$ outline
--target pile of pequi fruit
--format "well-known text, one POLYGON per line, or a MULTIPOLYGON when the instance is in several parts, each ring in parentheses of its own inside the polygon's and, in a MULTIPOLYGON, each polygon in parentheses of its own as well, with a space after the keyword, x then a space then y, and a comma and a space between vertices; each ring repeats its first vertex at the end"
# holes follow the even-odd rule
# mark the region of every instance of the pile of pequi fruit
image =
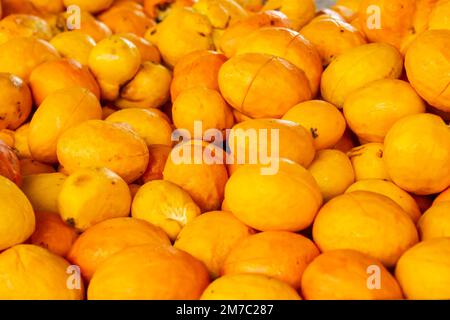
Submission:
POLYGON ((0 299, 285 299, 450 299, 450 37, 450 0, 339 0, 335 6, 318 11, 313 0, 0 0, 0 299), (276 132, 274 136, 255 135, 259 147, 268 146, 277 170, 264 174, 267 164, 261 157, 252 158, 251 132, 276 132), (224 133, 222 138, 208 136, 208 132, 224 133), (220 156, 228 161, 207 161, 220 156))

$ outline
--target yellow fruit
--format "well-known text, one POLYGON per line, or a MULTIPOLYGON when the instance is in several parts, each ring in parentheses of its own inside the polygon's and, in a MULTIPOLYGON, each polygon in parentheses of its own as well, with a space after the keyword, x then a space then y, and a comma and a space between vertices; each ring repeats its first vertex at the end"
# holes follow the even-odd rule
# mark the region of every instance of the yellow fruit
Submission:
POLYGON ((109 219, 128 216, 130 214, 131 196, 128 186, 119 176, 110 170, 105 168, 94 168, 90 169, 81 169, 76 171, 67 178, 63 185, 58 198, 59 213, 65 222, 79 230, 83 231, 92 226, 102 221, 109 219))
POLYGON ((234 246, 227 257, 223 266, 223 275, 236 274, 262 274, 285 282, 298 290, 301 286, 301 278, 306 267, 310 263, 319 255, 319 251, 312 241, 301 235, 289 232, 262 232, 242 239, 238 244, 234 246))
POLYGON ((377 179, 370 179, 356 182, 347 189, 346 193, 357 191, 365 191, 377 193, 385 196, 389 198, 398 204, 411 218, 416 224, 421 216, 421 212, 417 203, 413 197, 393 183, 389 181, 377 179))
POLYGON ((18 37, 19 38, 14 38, 5 43, 0 46, 0 72, 4 72, 13 74, 19 77, 25 81, 28 81, 30 75, 34 68, 44 62, 58 59, 59 55, 55 48, 47 42, 43 40, 34 38, 18 37))
POLYGON ((346 128, 346 124, 345 119, 339 110, 333 105, 321 100, 311 100, 299 104, 293 107, 284 115, 282 119, 292 121, 298 123, 311 132, 314 139, 314 145, 317 150, 321 150, 331 148, 335 146, 343 136, 346 128))
POLYGON ((49 41, 52 35, 50 27, 47 22, 43 19, 39 17, 33 15, 23 14, 12 14, 0 20, 0 44, 5 43, 11 39, 19 37, 33 37, 45 40, 49 41))
POLYGON ((319 89, 320 80, 323 69, 319 54, 312 44, 300 34, 292 30, 285 28, 277 28, 271 27, 269 28, 262 28, 251 33, 242 43, 237 49, 236 55, 248 53, 262 53, 280 57, 292 63, 305 73, 308 79, 313 96, 316 96, 319 89))
MULTIPOLYGON (((15 184, 3 176, 0 176, 0 194, 2 201, 0 201, 0 250, 4 250, 14 245, 24 242, 33 232, 35 228, 35 217, 34 212, 29 200, 15 184)), ((0 274, 4 270, 0 268, 0 274)))
POLYGON ((379 143, 370 143, 354 148, 347 153, 352 163, 354 169, 356 181, 372 179, 387 180, 391 180, 389 175, 387 171, 386 165, 384 161, 384 148, 383 144, 379 143))
POLYGON ((314 19, 300 30, 300 33, 316 47, 320 55, 323 65, 327 66, 338 57, 343 54, 366 43, 364 36, 353 26, 340 19, 336 19, 329 16, 323 15, 314 19))
POLYGON ((113 4, 114 0, 63 0, 63 2, 66 7, 74 5, 79 7, 81 10, 86 11, 93 13, 96 13, 107 9, 113 4))
POLYGON ((228 174, 225 165, 225 156, 223 150, 213 145, 208 145, 199 141, 189 141, 178 145, 172 151, 167 161, 163 172, 164 180, 171 182, 186 190, 203 212, 213 211, 219 209, 223 200, 225 187, 228 178, 228 174))
POLYGON ((311 0, 294 1, 290 0, 271 0, 267 1, 261 11, 270 10, 279 10, 283 13, 286 14, 291 21, 294 30, 298 30, 310 21, 314 17, 316 10, 315 2, 311 0))
POLYGON ((99 266, 90 283, 88 290, 88 299, 93 300, 192 300, 199 298, 209 282, 207 270, 202 263, 186 253, 170 246, 156 246, 152 244, 147 244, 126 249, 112 256, 99 266))
POLYGON ((435 199, 433 204, 436 204, 441 202, 450 201, 450 188, 444 191, 435 199))
POLYGON ((141 63, 141 56, 137 47, 130 41, 117 35, 113 35, 101 41, 91 50, 88 61, 88 65, 96 77, 101 89, 103 99, 114 101, 119 95, 120 86, 124 85, 134 77, 138 71, 141 63))
POLYGON ((171 146, 173 143, 171 138, 172 132, 172 127, 167 116, 157 109, 149 109, 131 108, 118 111, 113 113, 108 117, 107 116, 106 121, 114 123, 125 123, 131 126, 136 133, 145 141, 148 146, 157 144, 171 146))
POLYGON ((324 72, 322 77, 321 88, 323 99, 341 108, 349 95, 354 91, 368 84, 373 81, 388 78, 400 78, 403 68, 403 59, 400 53, 396 48, 384 43, 376 43, 357 47, 347 51, 335 59, 324 72))
POLYGON ((14 133, 14 147, 20 159, 27 158, 31 158, 31 153, 29 149, 28 140, 28 134, 30 126, 28 122, 17 129, 14 133))
POLYGON ((315 159, 308 169, 318 184, 325 201, 331 200, 333 198, 344 193, 347 188, 355 181, 355 176, 351 162, 344 152, 337 150, 323 150, 318 152, 315 159))
POLYGON ((58 139, 67 130, 87 120, 101 119, 102 112, 100 103, 95 96, 87 89, 79 87, 70 87, 70 88, 58 90, 50 94, 43 102, 33 116, 28 133, 28 143, 33 159, 47 163, 55 163, 58 161, 56 152, 58 139))
POLYGON ((118 99, 115 101, 115 105, 121 108, 158 108, 165 104, 169 99, 172 76, 169 70, 161 64, 148 61, 142 64, 139 70, 132 80, 128 82, 125 86, 121 88, 118 99), (147 88, 153 88, 150 90, 147 88))
POLYGON ((450 95, 450 91, 448 85, 450 78, 448 74, 450 70, 450 60, 447 49, 450 44, 450 30, 432 30, 423 33, 417 37, 415 41, 410 45, 406 53, 405 60, 405 66, 409 80, 417 92, 431 105, 445 112, 450 112, 450 105, 449 101, 450 95))
POLYGON ((72 31, 67 31, 57 34, 50 42, 51 46, 52 44, 60 54, 63 57, 76 60, 80 63, 84 65, 88 65, 88 61, 90 53, 96 45, 96 41, 89 35, 79 30, 72 31))
POLYGON ((159 50, 156 45, 152 43, 144 38, 137 35, 133 33, 120 33, 119 36, 128 40, 134 43, 139 50, 141 54, 142 62, 150 61, 160 65, 161 62, 161 56, 159 50))
POLYGON ((85 279, 89 281, 102 263, 115 254, 127 248, 147 244, 151 244, 155 246, 170 245, 170 242, 166 234, 160 229, 140 219, 128 218, 114 218, 99 223, 86 230, 76 241, 69 252, 68 259, 72 263, 79 266, 82 274, 85 279))
POLYGON ((246 224, 258 230, 265 231, 297 231, 305 229, 311 225, 318 210, 322 204, 322 197, 319 187, 310 173, 300 165, 287 160, 280 160, 279 169, 274 175, 263 175, 261 171, 262 166, 256 165, 249 165, 243 166, 236 171, 227 182, 225 193, 225 199, 228 209, 246 224))
POLYGON ((348 96, 343 106, 344 114, 349 126, 357 136, 367 142, 383 142, 386 135, 392 126, 399 120, 407 116, 415 114, 424 113, 426 109, 423 101, 408 83, 400 80, 392 79, 385 79, 373 82, 355 91, 348 96))
POLYGON ((217 211, 213 212, 205 213, 189 222, 180 232, 174 244, 175 248, 185 251, 204 263, 213 279, 219 277, 226 258, 230 252, 241 240, 250 235, 253 231, 230 213, 226 212, 217 211))
POLYGON ((450 299, 450 238, 447 237, 428 240, 420 243, 409 250, 402 256, 398 262, 395 273, 405 295, 409 299, 421 299, 446 300, 450 299))
POLYGON ((301 298, 295 290, 287 284, 279 280, 262 275, 254 274, 238 274, 234 275, 227 275, 220 278, 211 283, 206 289, 201 297, 201 300, 301 300, 301 298))
POLYGON ((156 43, 160 51, 164 61, 170 66, 174 66, 179 61, 186 55, 198 50, 208 50, 213 49, 213 41, 212 37, 213 27, 207 17, 195 11, 191 8, 185 7, 174 7, 169 13, 162 23, 161 23, 154 29, 149 29, 146 35, 147 39, 156 43))
POLYGON ((434 205, 426 211, 419 221, 418 225, 418 229, 421 236, 422 242, 433 238, 450 237, 450 202, 446 201, 434 205))
POLYGON ((17 245, 5 251, 0 254, 0 299, 11 300, 82 300, 84 294, 82 279, 75 280, 77 274, 72 272, 67 261, 43 248, 33 245, 17 245), (73 282, 70 277, 73 277, 73 282))
POLYGON ((316 217, 313 228, 313 239, 323 253, 338 249, 351 249, 356 250, 378 259, 387 267, 393 267, 404 252, 418 241, 417 231, 413 222, 407 213, 392 200, 385 196, 371 192, 361 191, 356 191, 339 196, 324 205, 316 217))
POLYGON ((60 138, 57 145, 57 153, 60 164, 70 173, 82 168, 97 167, 105 167, 113 171, 122 177, 127 183, 131 183, 140 177, 146 170, 149 159, 148 149, 144 140, 137 135, 128 125, 111 123, 98 120, 90 120, 66 131, 60 138))
POLYGON ((233 108, 246 115, 253 118, 281 118, 290 108, 299 103, 308 100, 312 99, 312 92, 307 78, 304 72, 291 63, 281 58, 259 53, 248 53, 233 57, 224 63, 219 73, 219 86, 222 94, 225 99, 233 108))
POLYGON ((31 93, 29 87, 23 80, 16 76, 8 73, 0 73, 0 101, 2 101, 0 108, 0 130, 8 128, 14 130, 18 128, 28 117, 31 111, 32 103, 31 93))
POLYGON ((36 174, 23 177, 22 190, 31 203, 35 211, 40 212, 59 213, 57 200, 63 184, 67 177, 67 176, 61 173, 45 173, 41 174, 36 174))
POLYGON ((346 250, 344 249, 325 252, 317 258, 306 268, 302 281, 302 293, 305 299, 310 300, 379 300, 402 299, 402 293, 399 285, 396 280, 382 264, 378 260, 354 250, 346 250), (370 277, 378 276, 379 282, 379 287, 376 286, 377 282, 370 277))
POLYGON ((187 223, 191 222, 194 218, 201 214, 200 208, 195 203, 187 192, 171 182, 160 180, 155 180, 145 184, 140 188, 135 197, 132 204, 132 216, 135 218, 145 220, 161 228, 167 233, 171 240, 175 240, 179 233, 187 223))
POLYGON ((230 172, 232 173, 244 164, 259 164, 271 170, 279 162, 278 158, 284 158, 295 162, 306 168, 312 163, 316 152, 315 151, 313 139, 309 132, 299 124, 287 120, 265 119, 255 119, 242 122, 233 127, 229 134, 229 143, 230 155, 234 160, 232 165, 230 165, 230 172))
POLYGON ((173 104, 172 113, 174 124, 178 129, 183 129, 188 130, 193 137, 198 138, 202 138, 204 133, 210 129, 216 129, 221 130, 230 129, 234 123, 234 118, 231 109, 219 93, 215 90, 200 86, 191 89, 187 89, 181 92, 174 101, 173 104), (195 123, 201 121, 203 132, 200 132, 200 136, 195 136, 194 133, 195 123))
POLYGON ((392 179, 398 186, 407 191, 420 195, 428 195, 438 193, 445 190, 450 184, 450 131, 443 120, 439 117, 431 114, 420 114, 406 117, 396 123, 391 129, 385 139, 384 158, 388 172, 392 179))

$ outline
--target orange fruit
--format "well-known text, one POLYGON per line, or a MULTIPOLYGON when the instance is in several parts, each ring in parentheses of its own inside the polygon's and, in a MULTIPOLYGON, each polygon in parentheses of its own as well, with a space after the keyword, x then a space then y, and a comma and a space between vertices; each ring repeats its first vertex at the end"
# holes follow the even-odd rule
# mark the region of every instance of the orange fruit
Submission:
POLYGON ((74 228, 70 227, 63 221, 58 213, 36 212, 36 228, 30 239, 30 243, 47 249, 51 252, 59 256, 66 257, 73 244, 78 236, 74 228))
POLYGON ((302 283, 302 294, 306 300, 379 300, 402 299, 402 292, 399 285, 396 280, 383 265, 380 261, 357 251, 343 249, 325 252, 316 258, 306 269, 303 274, 302 283), (373 273, 374 280, 370 279, 373 273))
POLYGON ((382 143, 369 143, 354 148, 349 151, 348 155, 352 163, 354 169, 356 181, 372 179, 387 180, 391 180, 384 160, 384 147, 382 143))
POLYGON ((401 255, 418 241, 418 236, 415 225, 407 213, 391 199, 379 194, 363 191, 355 191, 337 197, 324 205, 318 214, 313 226, 313 235, 314 241, 323 252, 339 249, 353 249, 369 255, 380 260, 385 266, 390 267, 394 266, 401 255))
POLYGON ((202 300, 301 300, 301 298, 295 290, 287 284, 279 280, 262 275, 256 274, 234 274, 232 275, 227 275, 217 279, 206 288, 201 297, 202 300))
POLYGON ((0 140, 0 175, 6 178, 20 186, 22 182, 22 177, 20 164, 16 154, 13 149, 4 143, 3 140, 0 140))
POLYGON ((174 244, 175 248, 185 251, 204 263, 213 279, 220 276, 221 270, 228 255, 239 242, 254 232, 230 213, 218 211, 214 212, 205 213, 195 218, 190 222, 180 231, 174 244))
POLYGON ((30 114, 32 107, 32 99, 30 90, 27 84, 20 78, 12 74, 6 73, 0 73, 0 99, 2 103, 0 107, 0 112, 2 116, 0 118, 0 130, 8 128, 14 130, 24 123, 30 114))
POLYGON ((150 244, 127 248, 112 256, 99 266, 88 287, 88 299, 93 300, 167 300, 191 300, 199 298, 209 282, 207 270, 203 264, 187 253, 169 246, 155 246, 150 244))
POLYGON ((89 281, 92 277, 100 265, 110 257, 127 248, 142 245, 151 245, 155 246, 170 245, 170 241, 164 232, 157 227, 140 219, 128 218, 114 218, 99 223, 86 230, 75 242, 71 248, 67 259, 80 267, 83 277, 89 281))
POLYGON ((450 237, 450 201, 436 203, 425 212, 418 222, 418 229, 421 236, 422 242, 433 238, 450 237))
POLYGON ((142 182, 145 183, 155 180, 163 180, 163 171, 167 160, 169 156, 172 149, 170 146, 162 145, 148 145, 149 153, 149 163, 146 171, 142 177, 142 182))
POLYGON ((247 165, 240 168, 229 178, 225 191, 225 199, 228 209, 239 219, 254 229, 264 231, 297 231, 305 229, 311 225, 317 212, 322 204, 322 197, 319 187, 310 173, 300 165, 290 161, 281 159, 278 170, 274 175, 265 175, 261 173, 263 167, 259 165, 247 165))
POLYGON ((287 283, 296 289, 301 288, 301 281, 304 270, 313 259, 319 255, 319 251, 313 242, 301 235, 289 232, 277 231, 270 231, 256 234, 239 241, 230 252, 225 261, 223 267, 223 274, 227 275, 234 274, 260 274, 283 281, 287 283))

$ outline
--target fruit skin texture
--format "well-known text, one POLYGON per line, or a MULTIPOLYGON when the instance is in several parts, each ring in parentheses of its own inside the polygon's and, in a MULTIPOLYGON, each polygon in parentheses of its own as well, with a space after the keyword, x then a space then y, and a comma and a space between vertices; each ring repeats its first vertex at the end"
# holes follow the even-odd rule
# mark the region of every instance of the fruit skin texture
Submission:
POLYGON ((354 91, 364 86, 373 81, 388 78, 396 79, 401 76, 403 68, 403 58, 399 51, 395 48, 387 44, 381 43, 376 43, 359 46, 350 50, 337 57, 328 67, 324 72, 322 77, 321 88, 322 95, 325 100, 341 108, 342 108, 346 98, 354 91))
POLYGON ((73 59, 77 61, 83 65, 88 65, 88 61, 90 52, 96 45, 96 41, 89 35, 79 30, 72 31, 66 31, 58 34, 50 40, 50 44, 54 46, 63 58, 73 59))
POLYGON ((122 177, 127 183, 131 183, 141 176, 146 170, 149 156, 147 147, 144 140, 137 135, 130 127, 124 124, 118 124, 97 120, 90 120, 70 129, 63 134, 58 141, 57 148, 57 153, 60 164, 70 173, 82 168, 95 167, 103 166, 113 171, 122 177))
POLYGON ((351 162, 344 152, 337 150, 320 150, 315 159, 308 169, 315 179, 321 190, 324 200, 327 201, 339 195, 343 194, 348 187, 355 181, 355 174, 351 162))
POLYGON ((137 74, 125 86, 121 88, 118 99, 115 101, 115 105, 121 108, 158 108, 165 104, 169 98, 169 94, 172 77, 171 73, 167 68, 160 64, 154 63, 150 61, 145 61, 141 66, 137 74), (152 88, 152 90, 148 90, 148 88, 152 88))
POLYGON ((240 168, 229 178, 225 191, 225 200, 229 209, 239 219, 254 229, 264 231, 297 231, 305 229, 310 226, 318 210, 322 204, 322 197, 319 187, 310 173, 300 165, 287 160, 281 160, 278 172, 273 175, 261 175, 261 166, 255 165, 247 165, 240 168))
POLYGON ((95 300, 194 300, 199 298, 209 282, 208 273, 204 265, 189 254, 169 246, 160 246, 156 247, 152 244, 128 248, 114 255, 108 259, 98 268, 93 277, 88 288, 88 299, 95 300))
POLYGON ((21 188, 22 190, 29 200, 36 212, 44 212, 59 213, 57 201, 60 191, 64 182, 67 178, 67 176, 60 172, 56 173, 47 173, 24 176, 21 188))
POLYGON ((108 219, 128 216, 130 212, 131 202, 131 195, 127 184, 116 174, 110 170, 105 168, 94 168, 90 169, 81 169, 76 171, 67 178, 63 185, 58 198, 59 213, 65 222, 79 230, 83 231, 95 224, 108 219))
POLYGON ((384 147, 382 143, 369 143, 354 148, 347 153, 352 163, 354 169, 356 181, 372 179, 386 180, 390 181, 391 179, 387 171, 387 168, 384 159, 384 147))
POLYGON ((56 171, 52 166, 30 159, 19 159, 20 165, 21 176, 27 176, 35 174, 50 173, 55 173, 56 171))
POLYGON ((187 129, 193 137, 194 135, 195 122, 201 121, 203 130, 200 137, 194 137, 201 139, 203 135, 207 130, 212 129, 224 130, 232 127, 234 123, 234 117, 231 109, 222 97, 218 91, 206 88, 207 87, 193 87, 195 88, 183 90, 177 97, 173 104, 172 111, 172 115, 175 126, 180 129, 187 129))
POLYGON ((50 93, 35 113, 31 121, 28 136, 28 143, 32 157, 36 160, 52 164, 57 163, 57 143, 59 138, 67 130, 80 124, 85 121, 90 120, 101 119, 102 115, 101 105, 97 98, 87 89, 79 87, 70 87, 50 93))
POLYGON ((263 232, 246 238, 240 241, 231 251, 224 262, 223 275, 236 274, 259 274, 274 278, 283 281, 287 283, 296 289, 300 289, 302 275, 308 264, 312 262, 319 254, 319 251, 313 242, 301 235, 289 232, 263 232))
POLYGON ((314 19, 300 30, 300 33, 316 47, 320 55, 322 63, 326 67, 340 55, 356 47, 366 44, 366 41, 363 35, 355 28, 351 25, 343 21, 324 15, 314 19))
POLYGON ((434 200, 433 204, 439 204, 437 203, 443 202, 450 201, 450 188, 444 191, 434 200))
POLYGON ((238 220, 232 213, 217 211, 202 214, 186 225, 179 234, 174 244, 175 248, 185 251, 204 263, 213 279, 219 277, 226 258, 232 249, 241 241, 253 233, 253 230, 238 220))
POLYGON ((63 0, 64 5, 67 7, 73 5, 75 5, 81 8, 81 10, 90 12, 91 13, 96 13, 104 10, 107 9, 113 4, 114 0, 94 0, 96 1, 88 0, 63 0))
POLYGON ((404 118, 396 123, 391 129, 385 139, 384 158, 388 172, 392 179, 398 186, 407 191, 420 195, 426 195, 438 193, 446 189, 450 184, 450 131, 441 118, 431 114, 419 114, 404 118))
POLYGON ((219 91, 218 77, 219 71, 223 64, 227 59, 224 55, 214 51, 204 50, 198 50, 200 51, 195 51, 183 57, 174 67, 174 76, 171 85, 171 95, 172 101, 175 101, 178 96, 182 91, 194 88, 200 86, 219 91))
POLYGON ((0 20, 0 44, 4 43, 11 39, 19 37, 33 37, 45 40, 50 40, 51 36, 51 31, 49 26, 46 21, 39 17, 33 15, 23 14, 12 14, 0 20))
POLYGON ((82 300, 84 291, 82 282, 80 289, 69 289, 67 285, 68 283, 68 273, 66 273, 70 265, 67 261, 43 248, 33 245, 17 245, 5 251, 0 254, 0 299, 9 300, 82 300), (20 264, 20 268, 16 267, 20 264))
POLYGON ((424 241, 435 238, 450 237, 450 202, 446 201, 435 204, 429 209, 426 211, 419 221, 418 228, 422 241, 424 241))
POLYGON ((256 274, 235 274, 231 275, 226 275, 216 280, 209 285, 203 293, 200 300, 301 300, 301 298, 295 290, 287 284, 279 280, 262 275, 256 274))
POLYGON ((186 55, 198 50, 209 50, 214 48, 212 36, 213 28, 207 17, 195 11, 191 8, 185 7, 177 7, 172 9, 163 22, 157 25, 156 30, 149 29, 151 37, 146 36, 147 39, 156 43, 160 51, 164 61, 170 66, 174 66, 186 55))
POLYGON ((29 123, 26 123, 21 126, 14 131, 14 148, 19 158, 19 159, 30 158, 31 158, 31 153, 29 149, 28 142, 29 123))
POLYGON ((128 40, 134 43, 140 52, 141 56, 142 62, 146 62, 148 61, 153 62, 157 64, 161 64, 161 56, 159 50, 156 45, 152 43, 144 38, 137 35, 133 33, 125 32, 127 33, 120 33, 119 36, 128 40))
POLYGON ((88 63, 91 70, 96 77, 101 89, 102 96, 104 99, 112 101, 118 98, 119 94, 120 86, 126 83, 134 77, 138 71, 141 63, 141 57, 140 52, 134 43, 117 35, 113 35, 100 41, 92 50, 89 57, 88 63))
POLYGON ((362 180, 355 183, 350 186, 346 191, 346 193, 357 191, 365 191, 377 193, 385 196, 389 198, 398 204, 410 217, 416 224, 421 216, 421 212, 419 207, 417 203, 414 198, 405 191, 400 188, 393 183, 392 182, 379 179, 370 179, 368 180, 362 180))
POLYGON ((382 264, 379 260, 372 258, 357 251, 344 249, 325 252, 318 257, 308 266, 303 274, 302 283, 302 294, 306 300, 396 300, 402 299, 402 292, 399 285, 396 280, 382 264), (373 272, 368 272, 370 267, 376 267, 380 269, 380 289, 376 289, 372 290, 368 288, 369 278, 373 272))
POLYGON ((94 77, 86 66, 81 65, 78 61, 70 59, 62 59, 58 60, 45 62, 36 67, 30 75, 30 85, 33 95, 35 103, 39 106, 48 95, 60 89, 75 87, 82 87, 90 90, 95 95, 97 99, 100 99, 100 89, 94 77))
POLYGON ((385 196, 371 192, 361 191, 355 191, 337 197, 322 207, 315 220, 313 228, 313 235, 314 241, 323 252, 339 249, 353 249, 369 255, 380 260, 387 267, 393 267, 404 252, 418 241, 418 235, 414 223, 405 211, 392 200, 385 196))
POLYGON ((290 108, 299 103, 313 98, 309 82, 304 72, 291 63, 281 58, 259 53, 248 53, 233 57, 225 63, 223 65, 219 73, 219 84, 221 92, 226 101, 235 109, 248 116, 254 118, 281 118, 290 108))
POLYGON ((0 175, 8 179, 16 184, 20 186, 22 182, 21 167, 18 159, 14 151, 0 139, 0 175))
POLYGON ((0 196, 2 200, 0 203, 0 251, 25 241, 33 232, 35 228, 35 217, 33 209, 30 202, 20 189, 12 182, 3 176, 0 176, 0 196))
POLYGON ((450 299, 450 238, 438 238, 425 241, 418 244, 405 253, 398 262, 395 272, 396 277, 402 288, 406 298, 416 300, 426 299, 439 300, 450 299))
POLYGON ((163 172, 164 180, 174 183, 187 191, 195 202, 200 208, 202 212, 213 211, 219 209, 223 200, 225 187, 228 177, 228 172, 223 162, 209 164, 210 160, 215 160, 215 157, 211 158, 211 154, 221 155, 224 160, 223 150, 211 145, 207 145, 201 142, 189 141, 176 146, 172 151, 167 161, 163 172), (189 162, 183 161, 187 155, 189 162), (199 153, 203 159, 199 159, 199 153), (175 159, 181 156, 181 159, 175 159))
POLYGON ((383 79, 371 83, 366 86, 355 91, 349 95, 345 101, 343 108, 345 117, 352 131, 356 133, 359 138, 367 142, 383 142, 386 135, 391 127, 399 120, 407 116, 415 114, 424 113, 426 109, 424 102, 407 82, 394 79, 383 79))
POLYGON ((318 100, 311 100, 299 104, 291 108, 281 119, 291 121, 298 123, 311 132, 314 139, 314 143, 316 150, 320 150, 332 148, 336 145, 343 136, 346 128, 346 122, 344 117, 335 106, 324 101, 318 100))
POLYGON ((1 116, 0 121, 0 130, 7 128, 13 130, 17 129, 22 124, 25 122, 31 112, 32 104, 31 92, 27 84, 20 78, 12 74, 6 73, 0 73, 0 101, 2 101, 0 108, 0 112, 1 116))
POLYGON ((30 243, 47 249, 51 252, 62 257, 66 257, 70 250, 78 235, 75 229, 69 226, 63 221, 58 213, 36 212, 36 228, 30 239, 30 243))
POLYGON ((142 182, 145 183, 155 180, 163 180, 163 171, 167 160, 173 147, 164 145, 149 145, 149 163, 146 171, 141 178, 142 182))
POLYGON ((19 37, 10 40, 0 46, 0 72, 5 72, 13 74, 19 77, 25 81, 28 81, 30 75, 34 68, 44 62, 58 59, 59 55, 55 48, 45 41, 40 39, 33 38, 19 37))
POLYGON ((70 250, 67 258, 70 262, 79 266, 83 276, 89 282, 95 272, 102 263, 115 254, 127 248, 148 244, 153 246, 170 245, 170 241, 165 233, 157 227, 140 219, 128 218, 114 218, 99 223, 86 230, 75 242, 70 250))
POLYGON ((222 52, 229 58, 235 55, 238 47, 245 43, 246 38, 255 31, 264 27, 283 27, 287 28, 290 27, 290 22, 286 15, 278 11, 271 10, 267 10, 250 15, 246 18, 241 20, 230 26, 224 31, 217 44, 218 48, 222 52))
POLYGON ((450 59, 447 48, 450 44, 450 30, 432 30, 423 33, 411 44, 406 53, 405 60, 405 66, 409 80, 417 92, 431 105, 442 111, 450 112, 450 91, 449 87, 450 79, 449 73, 450 69, 450 59))
POLYGON ((319 86, 323 68, 321 62, 320 56, 316 49, 308 40, 298 33, 292 30, 285 28, 278 28, 270 27, 257 30, 250 34, 237 49, 237 55, 248 53, 262 53, 280 57, 292 63, 305 73, 308 79, 312 93, 312 96, 316 96, 319 90, 319 86))
POLYGON ((131 126, 136 133, 143 138, 148 146, 153 145, 164 145, 171 146, 172 142, 171 138, 172 132, 172 127, 167 116, 157 109, 148 108, 150 109, 131 108, 127 109, 116 111, 104 120, 106 121, 114 123, 125 123, 131 126))
POLYGON ((176 185, 170 182, 162 180, 156 180, 144 184, 139 190, 135 196, 132 205, 132 216, 137 219, 142 219, 159 227, 166 232, 170 239, 174 241, 185 225, 201 214, 201 210, 193 200, 188 193, 176 185))
POLYGON ((233 164, 229 165, 230 172, 233 173, 241 166, 245 164, 260 164, 268 167, 273 166, 275 161, 280 161, 276 158, 284 158, 295 162, 306 168, 313 162, 316 153, 312 136, 305 128, 298 124, 287 120, 267 119, 252 119, 240 123, 234 126, 229 134, 229 142, 230 154, 234 159, 233 164), (252 159, 255 155, 256 151, 258 156, 256 160, 252 159), (278 138, 272 135, 277 132, 278 138), (265 161, 270 159, 271 163, 265 161))
POLYGON ((314 17, 316 10, 315 2, 311 0, 296 1, 286 0, 271 0, 267 1, 261 11, 272 10, 279 10, 283 13, 287 15, 291 22, 293 30, 298 30, 305 25, 314 17))

